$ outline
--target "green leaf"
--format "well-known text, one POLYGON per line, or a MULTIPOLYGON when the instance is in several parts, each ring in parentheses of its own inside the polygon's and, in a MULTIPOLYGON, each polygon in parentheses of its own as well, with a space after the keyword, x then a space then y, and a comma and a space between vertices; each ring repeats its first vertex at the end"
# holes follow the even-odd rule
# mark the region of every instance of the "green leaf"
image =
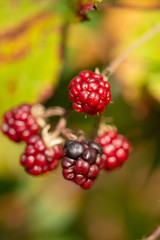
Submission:
MULTIPOLYGON (((159 96, 160 86, 159 76, 160 72, 159 53, 159 47, 160 35, 159 33, 151 39, 140 47, 135 50, 119 68, 117 72, 117 75, 121 82, 123 86, 123 92, 127 100, 137 104, 137 102, 142 100, 146 91, 153 98, 160 103, 160 94, 159 96)), ((159 22, 159 13, 155 11, 147 13, 143 12, 132 12, 132 14, 124 14, 123 11, 117 11, 117 15, 114 16, 112 20, 115 25, 114 21, 116 21, 118 26, 119 19, 121 19, 121 25, 125 25, 123 26, 123 33, 120 28, 115 31, 114 35, 118 36, 118 40, 123 43, 123 47, 121 44, 121 49, 119 49, 117 55, 124 51, 126 48, 141 36, 147 31, 159 22), (138 24, 141 22, 143 24, 138 24)))
MULTIPOLYGON (((49 8, 50 4, 47 5, 48 1, 44 4, 37 4, 37 8, 33 1, 23 1, 19 2, 19 8, 13 9, 13 13, 8 15, 14 16, 13 18, 9 17, 6 21, 2 18, 11 11, 11 1, 8 1, 4 9, 3 16, 1 16, 0 23, 1 29, 4 29, 0 33, 0 77, 1 81, 0 94, 0 115, 9 108, 23 102, 33 102, 46 99, 51 95, 54 89, 52 88, 58 83, 58 77, 62 64, 62 58, 60 52, 62 38, 61 29, 63 24, 63 20, 60 14, 52 12, 49 8), (25 15, 25 21, 23 21, 25 15), (10 26, 9 30, 7 26, 10 26)), ((0 3, 0 7, 3 7, 2 0, 0 3)))

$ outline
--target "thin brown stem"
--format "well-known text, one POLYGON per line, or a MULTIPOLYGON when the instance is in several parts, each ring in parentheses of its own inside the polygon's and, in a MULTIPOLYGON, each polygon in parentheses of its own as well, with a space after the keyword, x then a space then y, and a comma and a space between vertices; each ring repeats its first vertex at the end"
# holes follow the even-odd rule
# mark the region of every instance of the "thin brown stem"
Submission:
POLYGON ((65 138, 67 138, 69 140, 77 140, 77 136, 72 133, 70 129, 66 128, 63 128, 61 131, 61 132, 65 138))
POLYGON ((49 108, 40 116, 46 118, 53 116, 61 116, 65 113, 65 109, 64 109, 60 107, 51 107, 53 108, 49 108))
POLYGON ((160 22, 155 25, 149 30, 145 33, 138 39, 125 50, 121 55, 111 62, 111 64, 104 69, 102 73, 103 76, 108 76, 112 74, 116 71, 120 64, 126 60, 129 55, 139 47, 148 41, 153 37, 160 32, 160 22))
POLYGON ((59 115, 61 116, 54 130, 55 131, 49 131, 51 127, 49 124, 44 127, 42 131, 42 136, 44 141, 48 147, 51 147, 55 145, 56 144, 60 144, 64 142, 64 137, 63 139, 60 135, 62 134, 63 136, 65 132, 69 133, 68 132, 66 127, 67 121, 66 119, 72 110, 73 109, 72 106, 69 106, 69 107, 65 109, 58 107, 51 108, 45 111, 43 115, 43 117, 50 116, 59 115))
POLYGON ((84 134, 83 130, 79 129, 76 130, 72 130, 68 128, 63 128, 61 131, 62 134, 69 140, 76 140, 80 141, 84 140, 84 134), (74 133, 78 134, 80 136, 75 135, 74 133))
POLYGON ((159 11, 160 9, 160 4, 151 5, 147 6, 141 6, 133 4, 131 6, 131 4, 129 5, 121 3, 104 3, 103 5, 102 3, 102 7, 100 4, 99 9, 103 11, 109 10, 113 8, 119 8, 126 9, 135 10, 146 11, 144 10, 150 11, 154 11, 152 10, 159 11))
POLYGON ((65 128, 67 123, 66 118, 62 117, 61 117, 57 125, 52 134, 51 134, 53 138, 55 138, 59 136, 63 128, 64 129, 65 128))
POLYGON ((89 134, 89 139, 93 139, 97 136, 98 128, 99 130, 99 125, 101 121, 102 116, 100 115, 96 117, 93 129, 91 131, 89 134))
POLYGON ((71 112, 73 109, 72 104, 70 104, 65 110, 64 115, 63 113, 63 117, 66 117, 64 118, 68 117, 68 116, 71 112))
POLYGON ((159 236, 160 238, 160 226, 158 226, 156 230, 148 237, 143 239, 144 240, 154 240, 158 239, 159 236))
POLYGON ((72 105, 68 105, 70 106, 64 110, 66 111, 63 112, 63 114, 60 119, 53 133, 53 137, 54 135, 57 136, 61 133, 61 130, 65 128, 67 123, 67 120, 66 119, 72 110, 72 108, 73 110, 72 105))

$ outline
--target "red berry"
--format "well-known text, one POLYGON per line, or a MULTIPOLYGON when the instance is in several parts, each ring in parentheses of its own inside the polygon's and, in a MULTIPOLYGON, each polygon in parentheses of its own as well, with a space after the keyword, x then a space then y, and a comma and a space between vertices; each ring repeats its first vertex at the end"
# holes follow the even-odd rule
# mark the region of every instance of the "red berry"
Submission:
POLYGON ((94 183, 95 182, 91 179, 87 179, 81 186, 83 189, 87 189, 91 188, 94 183))
POLYGON ((39 129, 39 125, 37 124, 36 120, 31 114, 31 108, 32 106, 28 104, 23 104, 19 106, 15 108, 14 108, 10 111, 5 113, 4 117, 4 121, 1 127, 2 132, 7 135, 10 139, 16 142, 25 141, 32 135, 38 133, 39 129))
POLYGON ((130 144, 128 141, 124 136, 117 134, 118 133, 114 130, 110 131, 108 131, 103 134, 102 136, 98 137, 95 141, 100 144, 103 148, 103 153, 102 158, 104 162, 104 168, 107 170, 111 170, 118 167, 122 166, 125 161, 127 160, 129 153, 131 146, 130 148, 130 144))
POLYGON ((88 71, 84 71, 80 72, 79 76, 75 77, 70 83, 69 88, 69 97, 70 99, 73 103, 73 108, 79 113, 85 112, 89 115, 94 115, 99 114, 105 111, 106 107, 106 105, 110 103, 111 99, 110 85, 108 82, 104 81, 102 75, 98 74, 92 72, 87 70, 88 71))
POLYGON ((83 189, 87 189, 92 187, 94 181, 98 175, 101 168, 102 168, 103 162, 101 156, 103 152, 103 151, 102 147, 98 144, 94 142, 85 140, 84 140, 80 142, 78 141, 67 141, 64 146, 62 153, 63 158, 61 163, 63 170, 62 172, 65 179, 70 180, 81 186, 83 189))
POLYGON ((28 173, 32 175, 39 175, 52 170, 56 168, 58 164, 58 161, 61 157, 61 148, 60 146, 56 146, 52 148, 47 148, 47 147, 43 141, 40 136, 36 135, 32 135, 27 141, 27 146, 24 153, 21 157, 21 165, 23 165, 28 173))

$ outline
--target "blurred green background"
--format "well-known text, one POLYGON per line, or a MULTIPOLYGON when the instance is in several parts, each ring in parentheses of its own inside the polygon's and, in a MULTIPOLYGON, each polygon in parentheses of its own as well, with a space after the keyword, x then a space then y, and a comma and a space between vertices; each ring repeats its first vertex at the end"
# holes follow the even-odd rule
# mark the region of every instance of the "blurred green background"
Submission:
MULTIPOLYGON (((109 173, 102 171, 93 188, 86 191, 63 179, 60 166, 55 172, 37 178, 27 175, 19 163, 19 157, 25 146, 21 144, 13 143, 0 133, 0 240, 7 240, 104 240, 137 240, 149 235, 160 223, 160 113, 160 33, 132 54, 119 68, 117 72, 109 79, 112 89, 112 101, 104 115, 112 118, 120 133, 126 135, 132 144, 132 151, 129 159, 122 168, 109 173)), ((47 106, 57 105, 67 107, 69 103, 67 87, 71 79, 83 69, 94 69, 98 66, 101 70, 130 44, 146 31, 159 21, 160 12, 157 7, 160 2, 156 0, 113 0, 98 4, 100 11, 86 12, 83 16, 78 13, 77 0, 0 0, 0 110, 1 118, 8 109, 23 102, 42 102, 47 106), (80 21, 87 16, 91 21, 80 21)), ((94 125, 95 117, 87 117, 83 114, 74 113, 69 117, 68 126, 74 129, 79 128, 84 130, 87 135, 94 125)))

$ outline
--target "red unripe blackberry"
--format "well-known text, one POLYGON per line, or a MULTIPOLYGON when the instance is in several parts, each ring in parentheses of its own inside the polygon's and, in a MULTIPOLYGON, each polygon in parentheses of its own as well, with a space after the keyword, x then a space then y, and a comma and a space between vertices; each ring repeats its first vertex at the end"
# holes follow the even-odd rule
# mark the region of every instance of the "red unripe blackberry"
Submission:
POLYGON ((28 104, 23 104, 5 113, 4 117, 4 121, 1 127, 3 133, 7 135, 10 139, 16 142, 25 141, 31 136, 39 131, 39 126, 34 118, 31 113, 31 108, 32 106, 28 104))
POLYGON ((88 70, 87 71, 83 71, 70 82, 69 89, 69 97, 70 99, 73 103, 73 107, 76 111, 80 113, 84 112, 88 114, 94 116, 92 115, 100 114, 105 111, 106 107, 106 105, 110 103, 111 99, 110 84, 106 81, 104 81, 103 76, 99 74, 94 73, 88 70))
POLYGON ((70 180, 81 186, 83 189, 87 189, 92 187, 94 181, 98 175, 101 168, 103 168, 103 161, 101 157, 103 151, 102 147, 98 144, 94 142, 86 140, 84 140, 80 142, 78 141, 67 141, 64 146, 64 148, 62 152, 62 156, 63 156, 61 164, 62 164, 63 171, 63 175, 65 179, 70 180))
POLYGON ((48 148, 43 141, 40 136, 36 135, 32 135, 27 141, 27 146, 24 153, 21 156, 21 165, 23 165, 28 173, 32 175, 39 175, 44 173, 50 171, 54 170, 57 166, 58 165, 58 161, 61 157, 61 148, 60 146, 56 146, 52 148, 48 148))
POLYGON ((118 167, 121 167, 127 159, 130 151, 131 146, 127 139, 123 136, 118 134, 115 130, 111 130, 113 131, 108 131, 106 132, 101 136, 94 140, 98 143, 103 147, 103 153, 102 157, 104 161, 104 168, 107 170, 111 170, 118 167))

